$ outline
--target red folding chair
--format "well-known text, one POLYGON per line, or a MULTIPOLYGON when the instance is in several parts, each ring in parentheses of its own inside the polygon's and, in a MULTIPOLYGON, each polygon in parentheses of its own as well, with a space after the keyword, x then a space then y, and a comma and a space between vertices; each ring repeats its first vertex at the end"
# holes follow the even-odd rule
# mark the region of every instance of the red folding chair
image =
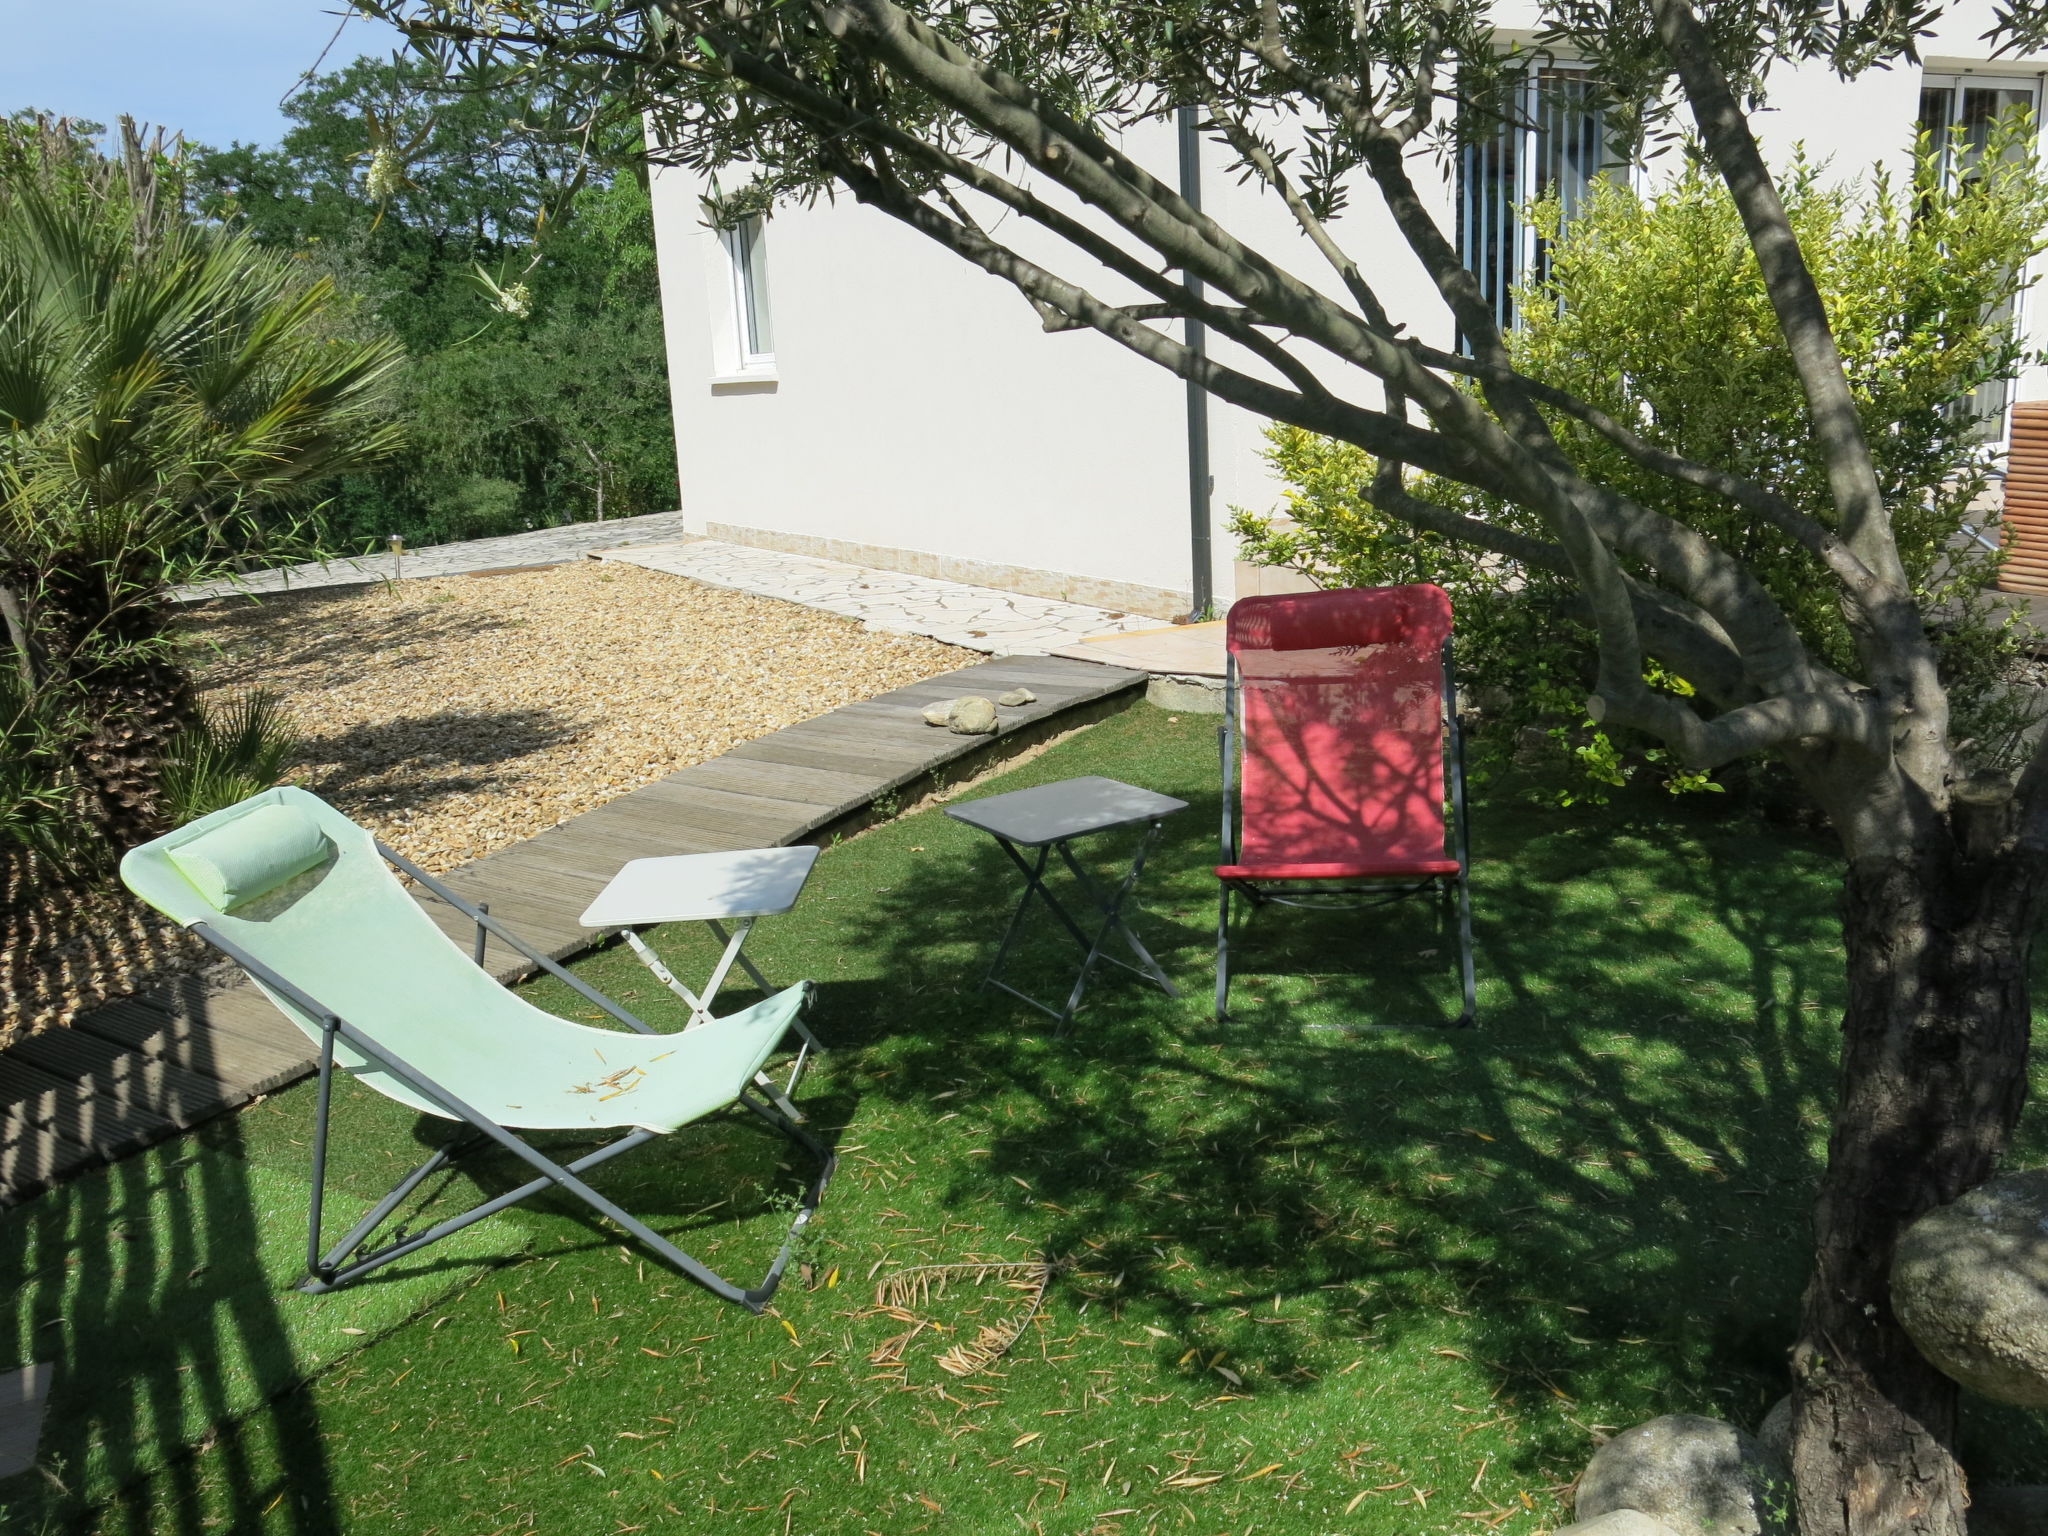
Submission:
POLYGON ((1270 904, 1316 907, 1371 906, 1429 892, 1437 892, 1446 925, 1456 902, 1466 1025, 1474 1020, 1476 1000, 1468 885, 1469 847, 1462 752, 1453 678, 1451 599, 1433 584, 1248 597, 1230 608, 1223 745, 1222 851, 1216 994, 1217 1018, 1227 1016, 1231 898, 1242 894, 1255 909, 1270 904), (1449 738, 1451 818, 1445 816, 1445 738, 1449 738))

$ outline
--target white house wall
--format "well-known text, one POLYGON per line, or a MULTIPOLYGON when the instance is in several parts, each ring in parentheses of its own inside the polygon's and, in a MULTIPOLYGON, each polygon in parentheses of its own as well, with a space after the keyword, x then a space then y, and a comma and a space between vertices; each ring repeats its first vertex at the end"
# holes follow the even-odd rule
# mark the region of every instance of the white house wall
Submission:
MULTIPOLYGON (((776 213, 764 237, 774 315, 774 375, 735 380, 722 340, 733 328, 726 252, 703 222, 699 183, 681 171, 657 169, 653 190, 684 511, 691 526, 803 551, 880 561, 884 551, 905 552, 900 567, 1163 615, 1185 610, 1189 579, 1183 385, 1094 332, 1047 334, 1017 292, 891 219, 850 200, 776 213)), ((1021 246, 1076 273, 1068 254, 1023 230, 1021 246)), ((1121 303, 1133 297, 1095 273, 1106 296, 1121 303)), ((1014 221, 997 233, 1020 240, 1014 221)))

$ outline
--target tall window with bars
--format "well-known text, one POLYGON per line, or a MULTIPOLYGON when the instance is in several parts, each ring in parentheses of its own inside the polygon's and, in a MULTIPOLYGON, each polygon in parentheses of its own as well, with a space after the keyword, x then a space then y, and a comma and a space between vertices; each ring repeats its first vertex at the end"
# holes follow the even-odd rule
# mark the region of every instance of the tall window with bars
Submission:
POLYGON ((1554 194, 1568 222, 1598 176, 1619 169, 1608 150, 1602 113, 1586 71, 1560 65, 1532 71, 1518 88, 1498 129, 1465 145, 1460 154, 1457 205, 1457 233, 1460 256, 1476 275, 1502 329, 1514 325, 1514 287, 1545 276, 1549 245, 1523 215, 1529 204, 1554 194))
MULTIPOLYGON (((1946 76, 1930 74, 1923 78, 1918 127, 1929 137, 1940 159, 1941 174, 1952 183, 1966 183, 1979 173, 1997 127, 2019 115, 2037 110, 2037 85, 2032 79, 1982 76, 1946 76)), ((1986 441, 2003 441, 2006 434, 2012 382, 2003 378, 1981 385, 1960 408, 1976 419, 1986 441)), ((1994 318, 2016 327, 2021 322, 2017 299, 2011 299, 1994 318)))

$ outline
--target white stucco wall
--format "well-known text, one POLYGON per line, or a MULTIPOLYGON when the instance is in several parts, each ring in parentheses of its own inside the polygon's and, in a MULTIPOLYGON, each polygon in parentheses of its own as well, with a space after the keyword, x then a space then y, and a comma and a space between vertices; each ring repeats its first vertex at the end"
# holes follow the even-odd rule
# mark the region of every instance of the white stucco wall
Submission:
MULTIPOLYGON (((1048 335, 1016 291, 884 215, 850 200, 776 213, 763 238, 774 312, 775 373, 752 384, 718 382, 732 367, 722 343, 733 327, 727 254, 703 223, 699 184, 682 172, 655 172, 654 202, 684 510, 693 527, 718 523, 1112 580, 1185 593, 1189 584, 1183 388, 1179 381, 1090 331, 1048 335)), ((1117 302, 1134 297, 1106 283, 1117 302)))
MULTIPOLYGON (((852 199, 776 213, 764 235, 777 352, 773 373, 736 383, 729 257, 701 215, 701 186, 685 172, 657 170, 653 193, 684 511, 694 528, 723 525, 801 539, 910 551, 1003 571, 1057 573, 1184 595, 1189 587, 1184 388, 1179 380, 1092 332, 1047 333, 1014 290, 852 199)), ((1842 177, 1862 174, 1879 158, 1904 171, 1923 71, 1904 66, 1844 84, 1819 65, 1777 71, 1756 122, 1768 156, 1781 165, 1798 143, 1842 177)), ((1448 346, 1453 328, 1371 189, 1364 186, 1336 228, 1394 314, 1427 341, 1448 346)), ((1269 510, 1280 497, 1261 460, 1263 420, 1215 400, 1210 403, 1214 577, 1219 600, 1232 597, 1232 544, 1222 526, 1234 505, 1269 510)), ((1341 287, 1276 199, 1224 172, 1225 152, 1205 143, 1205 202, 1224 225, 1307 281, 1340 293, 1341 287)), ((1983 62, 1991 0, 1972 0, 1927 41, 1929 70, 2036 77, 2042 60, 1983 62)), ((1138 297, 1031 228, 990 218, 1000 237, 1118 303, 1138 297)), ((1176 180, 1173 129, 1161 123, 1124 147, 1163 180, 1176 180)), ((1412 175, 1451 234, 1453 183, 1441 159, 1418 155, 1412 175)), ((2036 295, 2021 312, 2033 345, 2048 350, 2048 297, 2036 295)), ((2022 377, 2017 398, 2048 398, 2048 369, 2022 377)), ((1326 373, 1362 403, 1378 404, 1369 382, 1326 373)), ((1675 156, 1648 168, 1652 184, 1675 156)), ((1084 579, 1071 595, 1092 601, 1084 579)))

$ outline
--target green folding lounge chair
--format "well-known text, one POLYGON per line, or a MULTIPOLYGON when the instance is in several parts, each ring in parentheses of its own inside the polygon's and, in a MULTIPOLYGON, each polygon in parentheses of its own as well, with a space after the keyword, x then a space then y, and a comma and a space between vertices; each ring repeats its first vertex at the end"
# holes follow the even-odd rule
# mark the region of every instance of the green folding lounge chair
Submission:
POLYGON ((566 1189, 707 1288, 758 1313, 771 1297, 835 1166, 835 1157, 754 1087, 754 1076, 796 1023, 811 994, 805 981, 736 1014, 678 1033, 660 1035, 312 794, 283 786, 271 789, 134 849, 121 862, 122 879, 138 896, 235 961, 320 1049, 306 1291, 329 1291, 549 1188, 566 1189), (752 1290, 733 1285, 595 1191, 580 1176, 601 1162, 736 1103, 752 1111, 817 1159, 820 1167, 767 1277, 752 1290), (400 1103, 471 1127, 409 1174, 335 1246, 322 1253, 322 1210, 334 1072, 337 1067, 400 1103), (420 1184, 461 1152, 489 1141, 524 1161, 538 1177, 459 1215, 365 1252, 369 1240, 420 1184), (538 1010, 495 982, 481 966, 486 933, 518 950, 634 1033, 586 1027, 538 1010), (386 865, 397 868, 475 923, 475 951, 468 955, 437 927, 386 865), (514 1132, 535 1130, 628 1132, 572 1162, 557 1163, 514 1132))

